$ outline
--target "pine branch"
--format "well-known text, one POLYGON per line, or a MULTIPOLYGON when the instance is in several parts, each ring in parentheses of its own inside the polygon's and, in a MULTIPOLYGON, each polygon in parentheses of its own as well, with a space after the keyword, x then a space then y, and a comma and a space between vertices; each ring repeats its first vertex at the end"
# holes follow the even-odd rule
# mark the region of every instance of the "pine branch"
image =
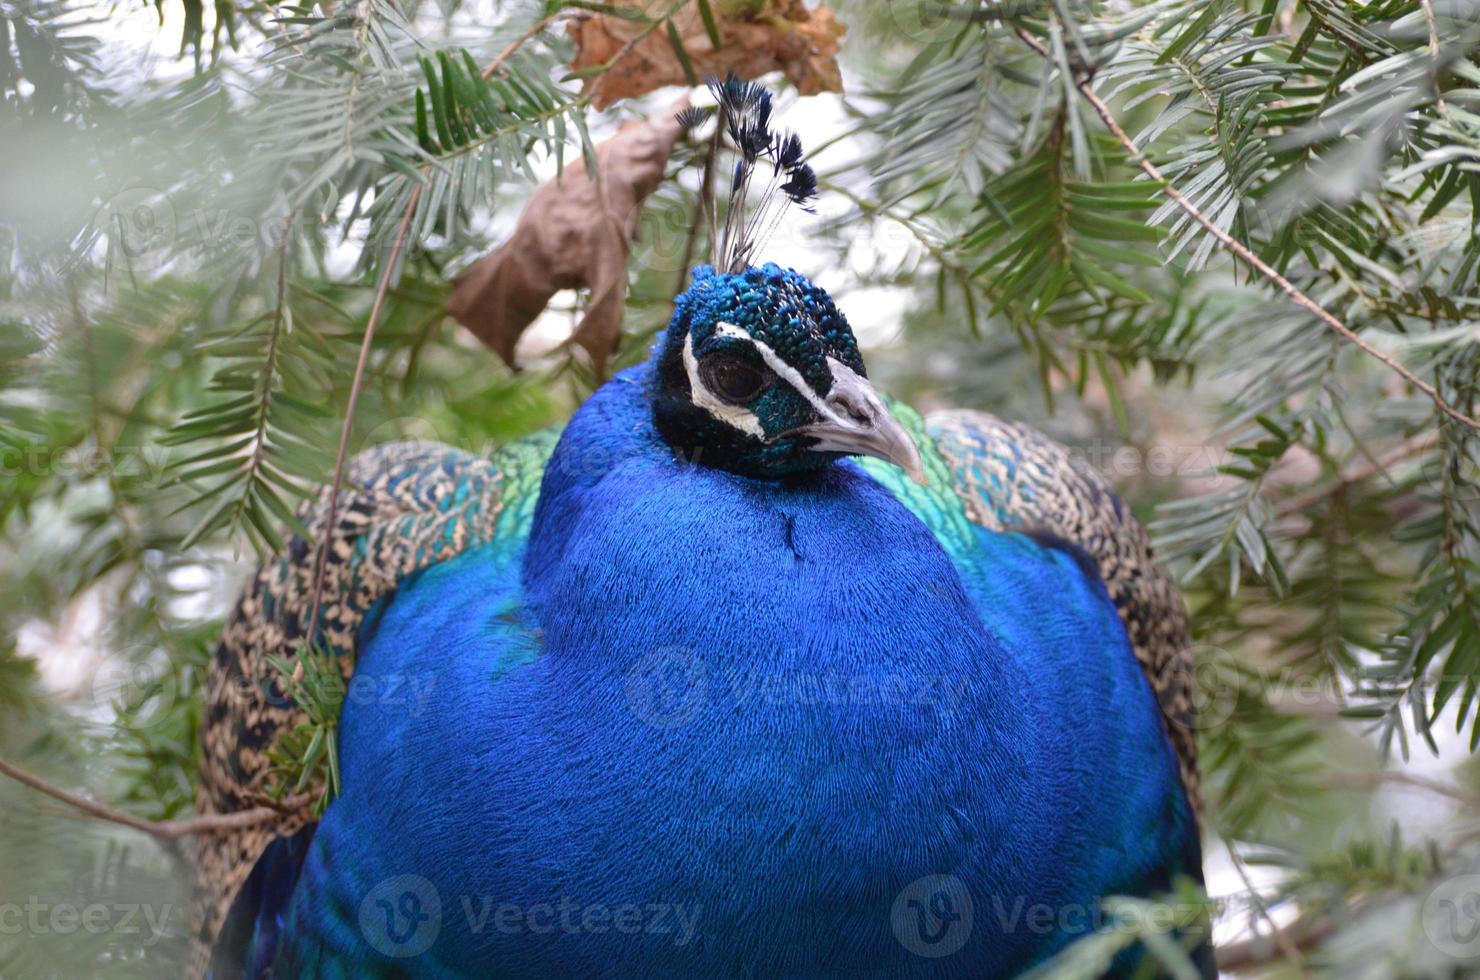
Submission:
MULTIPOLYGON (((1480 422, 1450 405, 1433 386, 1419 378, 1398 361, 1364 341, 1358 334, 1204 214, 1173 186, 1121 126, 1106 103, 1093 91, 1091 75, 1076 75, 1072 83, 1111 133, 1145 174, 1155 182, 1163 193, 1233 254, 1257 270, 1296 304, 1314 315, 1338 335, 1387 367, 1429 398, 1443 415, 1480 432, 1480 422)), ((1014 30, 1020 39, 1042 57, 1052 59, 1050 52, 1033 34, 1020 26, 1014 30)))

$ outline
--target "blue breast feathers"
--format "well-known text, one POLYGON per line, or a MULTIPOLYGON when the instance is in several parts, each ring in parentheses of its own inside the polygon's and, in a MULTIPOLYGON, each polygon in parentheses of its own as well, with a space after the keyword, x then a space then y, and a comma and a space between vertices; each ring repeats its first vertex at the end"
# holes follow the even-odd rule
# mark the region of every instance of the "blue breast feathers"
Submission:
POLYGON ((425 976, 1010 976, 1093 926, 1092 904, 1103 894, 1151 894, 1197 868, 1197 838, 1153 697, 1103 587, 1070 555, 1017 535, 982 531, 949 551, 880 483, 849 461, 781 483, 752 480, 678 460, 653 432, 644 367, 610 382, 576 414, 549 464, 527 543, 487 545, 415 575, 367 621, 341 727, 343 795, 325 814, 296 889, 278 974, 362 975, 410 970, 425 976))

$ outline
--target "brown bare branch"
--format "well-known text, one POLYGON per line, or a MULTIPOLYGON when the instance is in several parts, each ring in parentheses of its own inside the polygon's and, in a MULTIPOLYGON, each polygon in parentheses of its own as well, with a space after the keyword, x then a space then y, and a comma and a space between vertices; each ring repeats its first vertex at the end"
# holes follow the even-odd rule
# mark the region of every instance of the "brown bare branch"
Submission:
POLYGON ((344 417, 322 533, 315 556, 311 613, 309 627, 305 635, 310 645, 314 642, 319 618, 327 552, 336 527, 337 511, 354 419, 375 331, 394 270, 404 248, 410 224, 425 185, 419 183, 412 191, 382 272, 360 347, 344 417))
POLYGON ((263 806, 226 814, 208 813, 181 820, 153 821, 134 816, 60 788, 39 776, 0 758, 0 773, 95 818, 129 827, 160 839, 170 841, 194 834, 226 832, 284 820, 296 814, 312 801, 311 795, 288 798, 278 807, 263 806))
POLYGON ((1297 920, 1281 930, 1276 937, 1263 935, 1217 948, 1215 956, 1218 972, 1226 973, 1255 969, 1276 962, 1284 962, 1287 956, 1286 948, 1305 950, 1313 948, 1335 933, 1337 927, 1331 920, 1323 918, 1297 920))
POLYGON ((568 14, 568 10, 562 10, 547 16, 539 20, 520 36, 507 45, 483 70, 481 74, 484 79, 490 78, 501 66, 513 54, 524 44, 555 21, 568 14))
POLYGON ((1365 460, 1361 463, 1341 472, 1332 480, 1279 502, 1275 508, 1275 516, 1280 519, 1301 513, 1310 507, 1376 475, 1385 472, 1393 465, 1431 449, 1439 443, 1438 433, 1426 433, 1410 439, 1389 450, 1373 460, 1365 460))
MULTIPOLYGON (((1305 969, 1304 957, 1298 947, 1273 919, 1267 906, 1248 873, 1245 863, 1231 843, 1226 849, 1234 866, 1259 917, 1267 923, 1269 931, 1266 935, 1282 953, 1284 959, 1293 964, 1304 973, 1305 969)), ((1254 930, 1256 939, 1259 935, 1258 931, 1254 930)))
POLYGON ((1457 786, 1398 770, 1375 769, 1375 770, 1329 773, 1317 778, 1317 782, 1335 789, 1372 789, 1385 785, 1394 785, 1410 787, 1445 797, 1469 809, 1480 809, 1480 799, 1457 786))

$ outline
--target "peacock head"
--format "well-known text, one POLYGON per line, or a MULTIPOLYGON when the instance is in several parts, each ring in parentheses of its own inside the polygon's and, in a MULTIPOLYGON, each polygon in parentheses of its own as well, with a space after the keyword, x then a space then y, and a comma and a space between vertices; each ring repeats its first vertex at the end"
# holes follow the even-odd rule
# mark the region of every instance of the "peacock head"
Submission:
POLYGON ((845 317, 825 291, 794 271, 771 264, 722 274, 707 265, 694 269, 692 286, 677 298, 673 318, 655 350, 654 414, 659 434, 675 451, 698 463, 753 477, 775 479, 822 468, 845 454, 871 456, 897 464, 920 481, 922 470, 917 447, 866 378, 866 368, 845 317))
MULTIPOLYGON (((707 201, 713 264, 696 267, 690 288, 678 296, 667 332, 655 350, 654 413, 659 433, 675 451, 697 462, 753 477, 775 479, 819 469, 844 455, 868 455, 897 464, 923 481, 918 449, 870 384, 853 333, 829 295, 802 275, 770 263, 754 268, 752 259, 789 204, 809 211, 819 185, 796 134, 771 129, 772 97, 764 87, 733 76, 708 81, 715 100, 716 131, 711 146, 717 149, 724 135, 736 155, 721 223, 717 202, 707 201)), ((694 108, 681 115, 680 124, 690 129, 703 125, 711 114, 694 108)))

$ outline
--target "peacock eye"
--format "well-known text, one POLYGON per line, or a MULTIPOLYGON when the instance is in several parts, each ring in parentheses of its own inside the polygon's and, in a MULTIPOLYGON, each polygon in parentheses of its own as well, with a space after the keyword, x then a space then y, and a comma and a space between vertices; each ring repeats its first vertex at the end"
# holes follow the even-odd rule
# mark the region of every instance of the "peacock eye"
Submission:
POLYGON ((701 378, 706 388, 728 403, 737 404, 748 402, 760 394, 770 383, 769 373, 758 366, 732 357, 717 355, 703 360, 700 365, 701 378))

